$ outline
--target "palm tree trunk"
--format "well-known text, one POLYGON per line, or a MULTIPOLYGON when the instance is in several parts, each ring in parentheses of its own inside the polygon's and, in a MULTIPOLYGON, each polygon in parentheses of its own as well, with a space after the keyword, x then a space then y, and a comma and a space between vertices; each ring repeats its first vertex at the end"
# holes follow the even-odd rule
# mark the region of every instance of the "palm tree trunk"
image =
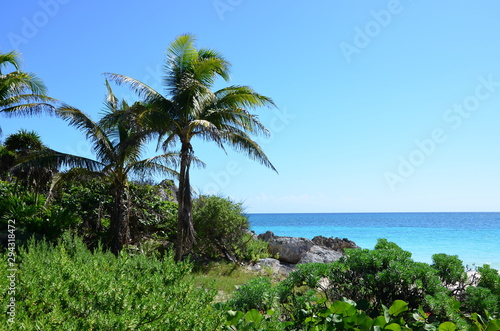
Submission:
POLYGON ((195 232, 193 224, 192 209, 192 200, 189 174, 192 151, 192 146, 188 143, 183 143, 181 151, 181 165, 179 181, 178 200, 178 224, 177 243, 175 255, 175 260, 180 261, 185 253, 190 251, 195 240, 195 232))
POLYGON ((125 188, 124 184, 117 184, 115 190, 114 204, 111 217, 110 224, 112 240, 112 244, 111 251, 116 255, 122 250, 123 246, 129 243, 130 235, 129 221, 128 204, 128 195, 125 188))

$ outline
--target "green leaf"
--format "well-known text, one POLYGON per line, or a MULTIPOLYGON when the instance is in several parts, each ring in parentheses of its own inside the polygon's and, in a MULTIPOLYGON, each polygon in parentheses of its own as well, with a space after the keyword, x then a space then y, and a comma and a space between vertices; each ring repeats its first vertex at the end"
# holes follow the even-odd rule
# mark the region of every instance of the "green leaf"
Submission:
POLYGON ((383 329, 386 330, 401 331, 401 326, 395 323, 393 323, 388 325, 383 329))
POLYGON ((254 309, 252 309, 246 313, 245 318, 247 322, 255 322, 253 323, 258 324, 262 321, 263 317, 258 310, 254 309))
POLYGON ((491 320, 488 324, 485 330, 486 331, 496 331, 500 330, 500 320, 491 320))
POLYGON ((361 331, 362 330, 370 330, 370 329, 374 323, 373 319, 367 316, 365 316, 361 319, 358 319, 357 323, 361 331))
POLYGON ((384 327, 386 324, 387 323, 385 318, 384 316, 380 316, 376 318, 373 323, 374 326, 384 327))
POLYGON ((445 322, 440 324, 438 330, 441 331, 455 331, 456 329, 456 325, 454 323, 450 322, 445 322))
POLYGON ((390 323, 389 322, 391 319, 390 315, 389 310, 385 305, 382 305, 385 321, 386 323, 390 323))
POLYGON ((229 310, 231 311, 227 311, 227 325, 237 325, 240 320, 244 317, 244 314, 240 311, 235 311, 229 310))
POLYGON ((329 308, 330 313, 333 314, 342 314, 348 309, 350 305, 348 303, 341 301, 335 301, 329 308))
POLYGON ((389 309, 389 314, 393 316, 397 316, 401 313, 408 310, 408 304, 404 301, 400 300, 396 300, 389 309))

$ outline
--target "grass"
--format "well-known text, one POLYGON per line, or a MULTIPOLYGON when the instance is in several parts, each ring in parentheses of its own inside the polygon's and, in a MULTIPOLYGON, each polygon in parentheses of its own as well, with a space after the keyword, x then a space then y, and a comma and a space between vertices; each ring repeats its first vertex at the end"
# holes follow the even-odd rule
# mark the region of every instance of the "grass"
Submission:
POLYGON ((231 296, 233 292, 237 290, 239 286, 248 283, 249 280, 263 276, 260 272, 251 271, 246 269, 245 266, 241 266, 237 264, 226 262, 211 262, 203 266, 198 266, 194 268, 192 273, 188 276, 195 286, 204 288, 217 290, 218 294, 216 298, 217 302, 228 300, 231 296))

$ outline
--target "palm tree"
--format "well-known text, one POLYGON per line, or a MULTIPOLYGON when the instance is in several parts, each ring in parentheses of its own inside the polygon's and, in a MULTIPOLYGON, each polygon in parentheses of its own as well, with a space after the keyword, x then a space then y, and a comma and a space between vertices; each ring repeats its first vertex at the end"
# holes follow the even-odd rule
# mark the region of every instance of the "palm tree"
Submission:
POLYGON ((127 85, 135 91, 147 106, 147 110, 141 116, 142 123, 158 132, 164 151, 168 150, 174 143, 180 143, 180 169, 178 199, 179 204, 178 215, 178 238, 175 257, 179 261, 185 253, 190 251, 195 240, 192 216, 192 198, 189 174, 194 154, 191 139, 197 137, 214 142, 223 149, 226 144, 244 153, 271 169, 276 170, 258 144, 248 134, 268 134, 268 132, 255 115, 251 114, 248 110, 263 106, 276 106, 271 99, 257 93, 248 86, 230 86, 214 92, 212 90, 216 78, 221 77, 228 82, 230 63, 214 50, 195 47, 195 38, 190 35, 182 35, 173 42, 168 49, 165 60, 163 82, 166 93, 164 95, 138 80, 122 75, 109 73, 104 75, 120 85, 127 85))
POLYGON ((46 96, 46 88, 42 81, 34 74, 24 72, 20 70, 20 58, 19 54, 13 51, 8 53, 0 53, 0 112, 8 116, 18 116, 31 115, 43 113, 53 113, 54 109, 53 104, 56 100, 46 96), (10 65, 16 70, 5 74, 2 71, 10 65))
MULTIPOLYGON (((24 164, 35 164, 42 166, 49 164, 55 164, 59 168, 82 168, 87 170, 86 175, 92 174, 98 177, 104 178, 109 181, 113 190, 114 203, 110 219, 110 229, 112 239, 111 248, 116 255, 122 248, 124 244, 128 244, 130 238, 129 217, 129 193, 128 180, 131 175, 143 176, 158 172, 176 175, 175 171, 168 166, 175 162, 176 155, 170 154, 165 154, 141 160, 141 155, 151 137, 151 132, 143 130, 137 123, 135 114, 143 107, 138 103, 130 106, 124 101, 119 101, 114 95, 107 81, 106 82, 108 93, 105 104, 106 106, 105 115, 99 122, 95 122, 87 115, 79 109, 64 104, 57 109, 57 115, 67 121, 71 125, 82 131, 92 143, 97 160, 58 152, 51 150, 34 154, 24 161, 24 164)), ((73 177, 81 174, 81 171, 68 171, 66 177, 73 177)), ((60 180, 64 180, 63 174, 60 180)))
POLYGON ((9 135, 6 139, 4 145, 4 150, 0 157, 0 172, 10 172, 15 178, 16 186, 19 183, 28 189, 33 189, 36 196, 45 189, 47 188, 56 170, 54 167, 22 167, 15 169, 11 169, 14 165, 31 154, 46 149, 46 146, 42 143, 41 138, 35 131, 29 131, 21 129, 16 133, 9 135))

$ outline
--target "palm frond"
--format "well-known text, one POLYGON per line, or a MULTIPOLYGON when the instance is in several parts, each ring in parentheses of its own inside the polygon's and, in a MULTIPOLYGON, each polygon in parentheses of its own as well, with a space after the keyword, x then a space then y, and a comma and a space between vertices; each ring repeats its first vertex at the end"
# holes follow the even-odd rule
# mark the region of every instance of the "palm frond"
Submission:
POLYGON ((179 173, 171 167, 177 168, 179 164, 179 153, 165 153, 160 155, 159 155, 139 161, 135 162, 131 164, 131 169, 135 174, 146 175, 162 174, 176 178, 178 179, 179 173))
POLYGON ((124 85, 132 89, 140 98, 144 100, 145 103, 155 103, 164 98, 161 93, 158 92, 151 87, 137 80, 127 76, 113 73, 105 73, 104 75, 110 80, 120 86, 124 85))
MULTIPOLYGON (((52 115, 55 113, 56 109, 52 104, 44 103, 21 103, 15 104, 11 103, 9 106, 5 107, 0 106, 0 110, 5 116, 10 117, 27 116, 31 116, 43 114, 52 115)), ((12 98, 20 100, 22 98, 12 98)), ((27 98, 31 99, 28 95, 27 98)))
POLYGON ((47 148, 42 150, 32 152, 25 156, 20 158, 17 164, 12 169, 12 170, 35 166, 36 167, 45 167, 47 168, 54 167, 58 169, 79 167, 87 169, 91 171, 100 171, 104 167, 103 163, 84 157, 58 152, 47 148))
POLYGON ((4 53, 0 53, 0 76, 2 73, 2 67, 7 67, 8 64, 12 65, 16 70, 20 70, 20 57, 19 53, 15 51, 10 51, 12 52, 4 53))
POLYGON ((277 107, 273 100, 256 92, 251 88, 247 86, 239 86, 235 85, 221 89, 215 92, 215 94, 217 97, 217 102, 216 106, 220 108, 248 108, 252 109, 260 107, 277 107))
POLYGON ((246 154, 250 158, 273 170, 278 173, 277 169, 273 165, 268 158, 259 145, 243 132, 237 132, 239 133, 234 132, 224 132, 222 137, 223 141, 232 147, 238 152, 242 152, 246 154))
POLYGON ((57 115, 82 132, 87 136, 85 137, 93 142, 94 151, 98 159, 102 161, 114 159, 116 155, 114 147, 103 129, 99 124, 95 122, 87 115, 78 109, 63 103, 61 107, 57 108, 57 115))

